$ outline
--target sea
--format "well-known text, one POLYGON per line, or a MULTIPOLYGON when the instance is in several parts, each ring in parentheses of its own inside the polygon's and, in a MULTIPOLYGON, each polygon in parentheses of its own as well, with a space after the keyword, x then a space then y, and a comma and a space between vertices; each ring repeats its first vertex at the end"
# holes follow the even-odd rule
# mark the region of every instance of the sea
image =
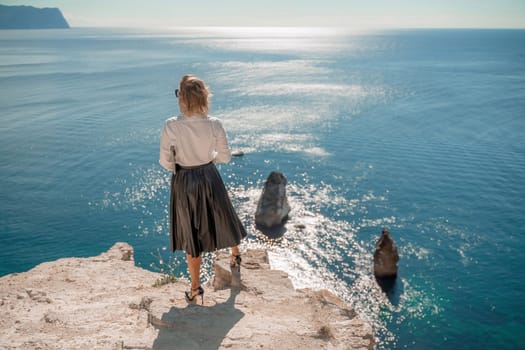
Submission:
MULTIPOLYGON (((272 267, 287 271, 296 288, 327 288, 351 305, 374 328, 377 349, 525 349, 525 60, 525 30, 412 29, 356 30, 329 28, 257 28, 204 27, 147 30, 135 29, 75 28, 68 30, 0 30, 0 276, 29 270, 40 263, 66 257, 85 257, 99 254, 121 240, 133 245, 136 265, 151 270, 188 277, 183 253, 169 251, 168 211, 170 173, 158 165, 159 137, 164 120, 179 113, 174 91, 182 75, 190 72, 205 80, 213 92, 210 115, 222 119, 232 149, 245 153, 218 167, 236 209, 249 234, 241 249, 268 248, 272 267), (266 179, 272 170, 284 173, 291 213, 282 236, 270 237, 254 227, 254 213, 266 179), (388 228, 399 250, 399 273, 392 290, 384 292, 373 277, 373 253, 382 228, 388 228)), ((210 279, 213 254, 205 255, 202 280, 210 279)))

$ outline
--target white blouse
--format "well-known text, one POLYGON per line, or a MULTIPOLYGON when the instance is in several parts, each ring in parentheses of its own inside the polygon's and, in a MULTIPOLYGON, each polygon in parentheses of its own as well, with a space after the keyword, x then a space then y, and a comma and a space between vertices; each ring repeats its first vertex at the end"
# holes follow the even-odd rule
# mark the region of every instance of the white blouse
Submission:
POLYGON ((206 164, 212 161, 219 163, 226 163, 230 161, 231 155, 225 131, 220 120, 212 117, 192 117, 176 116, 166 120, 161 133, 160 142, 160 155, 159 162, 161 166, 168 170, 173 170, 174 162, 183 166, 194 166, 206 164), (176 154, 176 160, 173 159, 172 147, 174 147, 176 154))

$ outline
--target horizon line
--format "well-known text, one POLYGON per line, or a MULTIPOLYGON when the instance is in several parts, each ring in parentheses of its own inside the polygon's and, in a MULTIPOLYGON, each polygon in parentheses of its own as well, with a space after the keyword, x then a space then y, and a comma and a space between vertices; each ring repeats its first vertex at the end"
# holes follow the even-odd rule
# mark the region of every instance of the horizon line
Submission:
POLYGON ((132 26, 118 25, 114 26, 98 25, 90 25, 72 26, 71 24, 69 29, 97 28, 106 29, 156 29, 160 30, 175 29, 199 29, 206 28, 210 29, 214 28, 221 29, 229 28, 232 29, 237 28, 241 29, 245 28, 254 29, 268 29, 272 28, 293 29, 295 28, 300 29, 304 28, 321 29, 332 29, 355 30, 383 30, 387 29, 398 30, 431 30, 433 29, 446 30, 525 30, 525 27, 515 27, 511 26, 507 27, 479 27, 475 26, 469 27, 459 27, 453 26, 449 27, 443 26, 405 26, 379 26, 375 27, 371 26, 362 26, 358 27, 344 26, 308 25, 270 25, 266 26, 256 25, 210 25, 188 26, 132 26))

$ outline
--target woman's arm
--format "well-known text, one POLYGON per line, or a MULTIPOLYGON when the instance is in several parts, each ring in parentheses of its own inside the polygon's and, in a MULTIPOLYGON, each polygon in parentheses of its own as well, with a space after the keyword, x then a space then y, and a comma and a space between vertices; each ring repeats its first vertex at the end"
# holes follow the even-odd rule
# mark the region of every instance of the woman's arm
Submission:
POLYGON ((172 150, 171 151, 172 144, 168 136, 167 123, 166 121, 162 130, 160 138, 160 147, 159 164, 165 169, 173 171, 174 167, 174 162, 172 150))
POLYGON ((231 159, 231 152, 228 143, 227 137, 221 121, 217 119, 212 121, 214 128, 215 142, 215 146, 216 156, 213 162, 220 163, 228 163, 231 159))

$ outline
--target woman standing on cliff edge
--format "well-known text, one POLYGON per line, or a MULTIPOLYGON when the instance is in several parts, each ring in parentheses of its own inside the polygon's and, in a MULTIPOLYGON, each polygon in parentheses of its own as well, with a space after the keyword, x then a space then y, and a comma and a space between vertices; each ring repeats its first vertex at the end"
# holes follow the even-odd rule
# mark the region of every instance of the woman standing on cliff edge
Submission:
POLYGON ((175 95, 178 99, 180 115, 166 120, 160 137, 160 156, 159 163, 168 170, 172 171, 170 203, 170 238, 172 251, 179 250, 185 251, 191 280, 191 291, 185 292, 186 299, 191 302, 198 296, 203 300, 204 291, 200 285, 201 252, 210 252, 228 247, 232 248, 231 268, 239 268, 241 261, 238 245, 247 234, 233 207, 224 184, 214 164, 230 162, 231 155, 225 131, 220 120, 208 116, 210 91, 202 80, 192 75, 184 75, 180 81, 179 88, 175 90, 175 95))

